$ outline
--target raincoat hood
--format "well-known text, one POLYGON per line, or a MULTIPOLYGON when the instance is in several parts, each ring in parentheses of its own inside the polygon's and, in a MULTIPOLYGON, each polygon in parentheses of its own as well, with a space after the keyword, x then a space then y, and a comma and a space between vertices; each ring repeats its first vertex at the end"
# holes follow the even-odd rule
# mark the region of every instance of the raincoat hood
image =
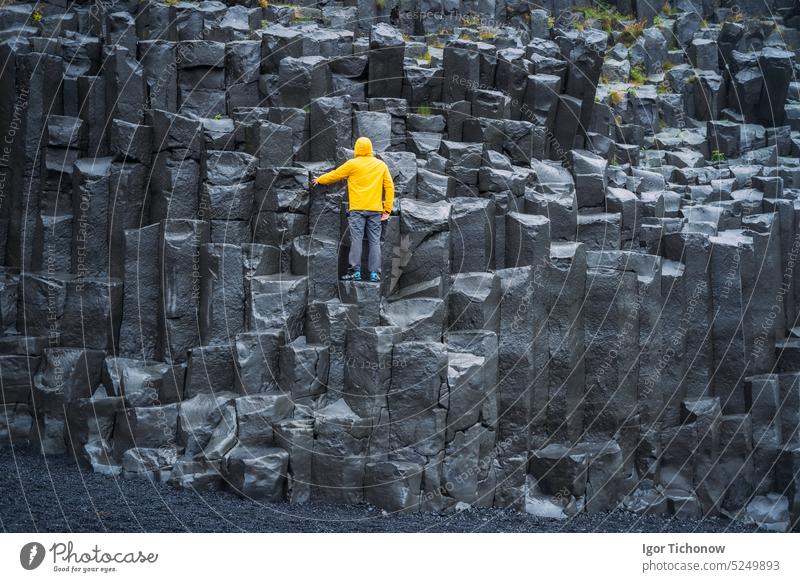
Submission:
POLYGON ((370 139, 366 137, 359 137, 356 141, 354 147, 354 157, 365 156, 373 156, 373 147, 370 139))

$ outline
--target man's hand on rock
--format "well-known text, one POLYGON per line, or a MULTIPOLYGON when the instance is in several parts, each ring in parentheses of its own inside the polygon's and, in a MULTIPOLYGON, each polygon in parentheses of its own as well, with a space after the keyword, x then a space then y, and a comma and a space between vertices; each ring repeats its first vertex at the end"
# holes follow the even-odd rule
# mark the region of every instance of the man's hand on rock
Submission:
POLYGON ((313 186, 317 186, 319 182, 319 177, 314 177, 312 180, 312 184, 313 186))

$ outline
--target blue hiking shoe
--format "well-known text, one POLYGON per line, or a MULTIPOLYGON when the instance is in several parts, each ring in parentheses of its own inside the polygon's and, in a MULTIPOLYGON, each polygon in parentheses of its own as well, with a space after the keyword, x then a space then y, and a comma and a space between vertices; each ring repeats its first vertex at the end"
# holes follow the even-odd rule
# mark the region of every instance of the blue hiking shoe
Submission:
POLYGON ((380 276, 378 272, 374 271, 370 273, 370 282, 375 283, 381 282, 380 281, 380 276))
POLYGON ((341 277, 341 280, 346 281, 361 281, 362 279, 361 273, 360 269, 349 268, 347 273, 341 277))

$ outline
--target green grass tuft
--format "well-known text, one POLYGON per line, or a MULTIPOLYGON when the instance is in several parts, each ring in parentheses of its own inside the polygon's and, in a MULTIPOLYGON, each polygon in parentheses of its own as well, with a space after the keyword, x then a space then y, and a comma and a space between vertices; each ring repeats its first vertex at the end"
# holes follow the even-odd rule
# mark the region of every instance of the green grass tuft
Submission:
POLYGON ((638 85, 644 84, 647 80, 647 76, 645 71, 642 65, 636 65, 631 67, 630 76, 630 80, 633 84, 638 85))
POLYGON ((644 20, 640 20, 625 26, 619 36, 618 40, 626 46, 629 47, 641 36, 646 27, 646 23, 644 20))

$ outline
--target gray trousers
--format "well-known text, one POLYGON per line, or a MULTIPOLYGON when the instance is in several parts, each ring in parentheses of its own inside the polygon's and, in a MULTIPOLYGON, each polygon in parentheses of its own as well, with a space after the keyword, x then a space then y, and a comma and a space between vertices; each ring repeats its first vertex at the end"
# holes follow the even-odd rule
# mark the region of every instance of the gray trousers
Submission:
POLYGON ((380 272, 381 256, 380 246, 381 224, 380 217, 382 212, 358 210, 348 212, 348 219, 351 242, 348 260, 350 267, 360 270, 362 257, 362 248, 365 228, 366 228, 369 245, 369 254, 368 265, 369 271, 380 272))

